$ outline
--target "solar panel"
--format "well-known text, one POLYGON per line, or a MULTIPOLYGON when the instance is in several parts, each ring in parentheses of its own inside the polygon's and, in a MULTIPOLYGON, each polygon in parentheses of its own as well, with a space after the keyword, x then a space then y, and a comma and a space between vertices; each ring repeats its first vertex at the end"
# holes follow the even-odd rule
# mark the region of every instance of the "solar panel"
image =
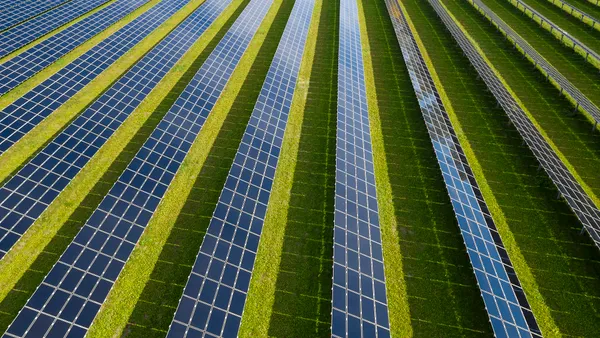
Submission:
POLYGON ((567 94, 577 102, 577 107, 581 106, 597 123, 600 122, 600 109, 594 104, 575 86, 568 80, 557 70, 553 66, 519 35, 490 9, 479 0, 468 0, 471 4, 481 12, 505 34, 508 36, 513 43, 521 48, 522 52, 531 58, 535 65, 539 65, 549 77, 551 77, 561 88, 561 92, 567 94))
POLYGON ((524 2, 520 0, 508 0, 519 9, 522 7, 524 12, 532 17, 532 19, 537 18, 544 24, 550 27, 553 34, 559 33, 561 35, 560 39, 562 42, 565 38, 573 43, 573 48, 578 47, 586 53, 585 57, 587 61, 590 56, 594 58, 598 61, 600 61, 600 55, 593 50, 588 47, 583 43, 578 40, 569 33, 561 28, 524 2))
POLYGON ((150 0, 118 0, 101 10, 45 40, 4 63, 0 65, 0 95, 6 93, 34 75, 83 43, 121 19, 149 1, 150 0))
POLYGON ((110 0, 74 0, 32 19, 22 24, 0 33, 0 57, 3 57, 67 23, 103 4, 110 0))
POLYGON ((333 337, 361 336, 366 337, 390 337, 387 299, 375 180, 369 120, 364 74, 357 0, 342 0, 340 4, 337 129, 333 261, 332 309, 331 329, 333 337))
MULTIPOLYGON (((238 333, 262 229, 290 109, 314 7, 314 0, 297 0, 292 11, 239 147, 219 199, 169 330, 168 337, 194 336, 203 334, 207 337, 235 337, 238 333)), ((265 12, 272 0, 259 0, 259 4, 265 12)))
POLYGON ((395 0, 385 0, 411 80, 442 174, 475 275, 496 337, 541 337, 541 333, 503 243, 453 127, 422 55, 401 9, 395 0))
POLYGON ((596 19, 596 18, 589 15, 585 12, 580 10, 576 7, 564 1, 560 0, 551 0, 552 4, 559 5, 559 7, 564 10, 568 10, 572 16, 576 17, 583 22, 588 24, 591 23, 591 26, 594 28, 600 24, 596 19))
POLYGON ((188 4, 190 0, 164 0, 159 3, 79 57, 52 76, 15 101, 0 112, 0 155, 15 143, 90 82, 164 22, 182 7, 188 4))
POLYGON ((141 59, 110 88, 92 104, 0 189, 0 259, 5 254, 82 168, 151 91, 218 16, 229 2, 212 0, 205 3, 141 59))
POLYGON ((25 2, 21 1, 15 4, 8 10, 0 11, 0 31, 1 31, 18 24, 43 12, 63 4, 70 0, 47 0, 41 1, 25 2))
POLYGON ((517 130, 534 155, 553 182, 570 207, 582 223, 584 228, 589 234, 597 247, 600 248, 600 211, 556 153, 504 85, 494 71, 451 18, 436 0, 432 3, 436 11, 480 76, 485 82, 488 88, 502 107, 517 130))

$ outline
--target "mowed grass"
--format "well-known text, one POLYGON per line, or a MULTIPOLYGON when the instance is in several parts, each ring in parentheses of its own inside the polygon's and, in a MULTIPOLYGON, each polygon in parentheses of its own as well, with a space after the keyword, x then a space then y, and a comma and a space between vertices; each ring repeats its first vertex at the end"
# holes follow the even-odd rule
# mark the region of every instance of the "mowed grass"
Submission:
MULTIPOLYGON (((600 255, 589 238, 579 234, 580 224, 563 200, 556 199, 556 190, 547 176, 537 169, 538 164, 529 149, 523 144, 520 136, 501 109, 497 107, 493 96, 487 91, 482 90, 486 85, 476 77, 474 70, 428 4, 422 4, 420 9, 423 19, 428 19, 429 25, 422 25, 420 33, 451 102, 457 117, 483 170, 486 179, 528 266, 532 272, 546 305, 550 308, 553 319, 563 335, 594 336, 600 331, 597 308, 600 304, 600 255)), ((462 16, 453 12, 462 21, 462 16)))
MULTIPOLYGON (((384 0, 369 0, 364 2, 367 29, 370 45, 385 152, 398 228, 411 321, 414 335, 439 337, 491 335, 491 330, 485 310, 441 174, 433 149, 385 4, 384 0)), ((415 7, 416 3, 404 2, 405 6, 415 7)), ((411 18, 423 25, 419 17, 411 18)))
MULTIPOLYGON (((564 0, 562 1, 570 5, 575 8, 580 10, 594 18, 596 21, 600 21, 600 6, 594 4, 587 0, 564 0)), ((574 15, 576 15, 575 12, 574 15)))
POLYGON ((268 327, 268 336, 279 337, 330 337, 332 261, 333 217, 334 197, 337 95, 337 68, 339 3, 335 1, 323 1, 317 36, 316 47, 302 124, 297 159, 293 179, 283 241, 282 252, 276 280, 274 302, 268 327))
POLYGON ((102 200, 157 125, 181 92, 230 26, 245 7, 243 4, 226 23, 175 85, 154 111, 150 115, 99 180, 65 222, 35 260, 0 304, 0 332, 5 330, 49 271, 102 200))
POLYGON ((597 53, 600 53, 600 31, 593 28, 576 17, 566 14, 564 11, 547 0, 521 0, 525 3, 552 22, 557 25, 578 40, 597 53))
POLYGON ((282 4, 250 70, 229 112, 209 154, 176 221, 151 275, 149 282, 145 285, 141 295, 129 319, 123 335, 129 337, 164 337, 174 313, 208 225, 249 118, 257 98, 293 5, 293 1, 286 1, 282 4))
MULTIPOLYGON (((588 119, 581 113, 574 111, 570 102, 539 72, 534 70, 530 62, 522 57, 520 53, 515 49, 511 45, 496 28, 486 23, 487 19, 465 1, 459 0, 442 0, 448 9, 457 17, 479 45, 510 87, 557 148, 574 168, 583 182, 587 185, 596 197, 600 196, 600 177, 597 172, 600 167, 600 134, 592 131, 592 126, 588 119)), ((600 96, 600 75, 597 83, 598 89, 596 95, 600 96)), ((593 74, 599 75, 597 71, 593 74)))
MULTIPOLYGON (((495 13, 518 34, 524 39, 553 66, 595 104, 600 107, 600 75, 597 68, 588 62, 571 48, 566 46, 556 39, 551 33, 544 29, 540 28, 538 24, 522 13, 522 12, 505 0, 481 0, 486 5, 495 13)), ((481 19, 479 25, 483 27, 481 19)), ((464 9, 467 6, 461 5, 464 9)))

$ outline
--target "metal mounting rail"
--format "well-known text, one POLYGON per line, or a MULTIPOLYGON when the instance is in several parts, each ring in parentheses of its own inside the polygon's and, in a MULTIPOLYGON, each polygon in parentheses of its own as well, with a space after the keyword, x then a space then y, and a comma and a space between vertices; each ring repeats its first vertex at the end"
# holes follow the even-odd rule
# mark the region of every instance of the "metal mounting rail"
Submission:
POLYGON ((527 4, 520 0, 506 0, 510 2, 520 10, 519 4, 523 7, 523 12, 527 15, 529 10, 532 19, 538 17, 542 24, 545 23, 550 26, 550 32, 552 33, 555 31, 561 34, 561 43, 566 38, 573 43, 573 48, 578 47, 584 52, 586 53, 585 58, 587 62, 590 56, 600 62, 600 55, 575 38, 571 34, 564 30, 541 14, 537 11, 527 4))
POLYGON ((386 4, 402 54, 433 148, 458 224, 486 309, 492 327, 497 337, 516 337, 541 338, 541 332, 510 258, 465 154, 426 62, 423 54, 409 25, 398 0, 385 0, 386 4))
POLYGON ((599 22, 593 17, 583 11, 580 10, 572 5, 561 0, 547 0, 556 6, 561 8, 562 10, 570 13, 574 17, 596 29, 600 26, 600 22, 599 22), (586 18, 590 22, 585 21, 586 18))
POLYGON ((596 246, 600 249, 600 211, 571 173, 516 101, 490 66, 461 29, 438 0, 428 0, 440 18, 459 45, 471 63, 508 116, 510 120, 559 191, 583 225, 584 229, 589 233, 596 246))
POLYGON ((576 103, 577 108, 581 107, 586 112, 593 118, 595 122, 594 129, 600 121, 600 109, 592 102, 574 85, 555 68, 542 56, 524 39, 490 9, 479 0, 466 0, 468 1, 503 32, 516 46, 520 47, 523 53, 537 66, 539 66, 540 70, 548 77, 552 78, 560 88, 561 93, 565 93, 573 99, 576 103))

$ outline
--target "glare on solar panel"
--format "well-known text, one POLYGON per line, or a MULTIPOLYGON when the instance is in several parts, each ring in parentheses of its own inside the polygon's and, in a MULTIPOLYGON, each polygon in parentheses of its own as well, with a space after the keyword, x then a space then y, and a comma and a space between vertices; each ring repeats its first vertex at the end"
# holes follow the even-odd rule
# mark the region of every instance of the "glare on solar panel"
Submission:
POLYGON ((539 328, 494 222, 443 104, 427 66, 409 26, 398 3, 393 0, 385 0, 397 36, 428 131, 458 223, 494 332, 497 337, 542 337, 539 328))

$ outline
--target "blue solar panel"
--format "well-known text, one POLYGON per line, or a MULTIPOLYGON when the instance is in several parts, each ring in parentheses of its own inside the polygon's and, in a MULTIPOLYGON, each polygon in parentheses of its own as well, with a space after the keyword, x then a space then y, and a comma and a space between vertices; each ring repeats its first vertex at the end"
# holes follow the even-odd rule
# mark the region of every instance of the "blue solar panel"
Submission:
POLYGON ((583 230, 587 231, 596 246, 600 249, 600 209, 593 201, 556 152, 541 133, 526 113, 498 77, 495 72, 442 7, 437 1, 432 3, 438 14, 446 25, 476 70, 507 115, 540 164, 554 184, 571 209, 583 225, 583 230))
POLYGON ((201 35, 223 10, 227 2, 212 0, 205 3, 149 52, 53 140, 0 189, 0 259, 6 253, 47 207, 124 121, 201 35))
POLYGON ((121 19, 150 0, 118 0, 101 10, 58 33, 0 65, 0 95, 6 93, 54 62, 86 41, 121 19))
MULTIPOLYGON (((295 4, 244 134, 191 273, 168 333, 168 337, 198 336, 213 337, 236 337, 238 332, 271 190, 294 92, 314 6, 314 0, 297 0, 295 4)), ((264 12, 270 4, 271 0, 255 0, 264 12)))
POLYGON ((164 0, 140 16, 85 53, 1 111, 0 112, 0 155, 48 116, 73 96, 139 42, 150 34, 176 12, 184 6, 188 4, 190 0, 164 0))
MULTIPOLYGON (((39 320, 33 322, 30 310, 41 313, 41 317, 56 315, 52 294, 70 291, 69 285, 91 285, 60 299, 59 308, 68 308, 71 302, 77 303, 68 310, 73 314, 82 311, 91 323, 139 239, 208 116, 268 10, 260 0, 254 0, 244 11, 208 58, 187 87, 151 135, 68 248, 22 311, 24 319, 17 318, 13 324, 16 328, 7 332, 20 336, 27 332, 23 329, 17 332, 18 327, 27 326, 33 328, 39 320), (99 294, 93 289, 95 284, 101 290, 99 294)), ((221 0, 210 0, 203 6, 212 7, 215 12, 223 9, 228 3, 221 0)), ((197 17, 190 17, 186 26, 181 29, 182 33, 196 30, 194 23, 202 20, 197 17)), ((62 318, 69 326, 77 327, 78 318, 62 318)))
POLYGON ((0 31, 1 31, 18 24, 43 12, 63 4, 70 0, 44 0, 40 1, 19 1, 6 10, 0 11, 0 31))
POLYGON ((496 337, 541 337, 541 333, 502 241, 456 134, 413 35, 396 0, 385 0, 407 67, 433 146, 470 260, 496 337))
POLYGON ((50 32, 105 3, 110 0, 73 0, 73 1, 45 13, 22 24, 0 33, 0 57, 3 57, 50 32))
POLYGON ((340 6, 338 73, 336 172, 334 223, 332 307, 331 329, 333 337, 390 337, 388 311, 382 250, 372 149, 365 83, 357 0, 342 0, 340 6))

